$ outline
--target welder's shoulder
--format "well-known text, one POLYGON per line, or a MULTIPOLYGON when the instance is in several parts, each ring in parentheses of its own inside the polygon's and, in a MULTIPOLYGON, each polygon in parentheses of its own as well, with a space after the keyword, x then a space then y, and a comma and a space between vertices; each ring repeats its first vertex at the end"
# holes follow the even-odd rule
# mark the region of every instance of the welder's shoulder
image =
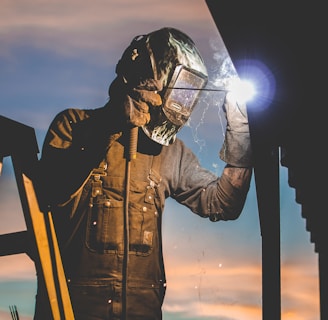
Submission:
POLYGON ((95 109, 89 109, 71 108, 67 108, 59 112, 55 117, 54 122, 65 122, 67 121, 71 123, 76 123, 84 120, 90 118, 95 111, 95 109))

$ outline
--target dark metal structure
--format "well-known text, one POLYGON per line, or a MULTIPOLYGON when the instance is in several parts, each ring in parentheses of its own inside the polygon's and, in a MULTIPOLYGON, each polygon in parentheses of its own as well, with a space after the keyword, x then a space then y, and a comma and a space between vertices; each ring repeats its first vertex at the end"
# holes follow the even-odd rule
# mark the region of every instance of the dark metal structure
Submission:
POLYGON ((301 205, 302 216, 306 221, 306 227, 318 257, 320 297, 320 320, 328 319, 327 245, 327 234, 324 219, 327 208, 325 199, 327 174, 324 137, 325 119, 323 109, 325 107, 326 85, 323 77, 326 73, 326 56, 324 47, 327 19, 323 17, 324 11, 323 4, 303 2, 269 1, 251 0, 246 1, 228 0, 205 0, 238 73, 239 64, 250 59, 260 61, 270 69, 276 79, 276 91, 270 105, 267 109, 259 111, 252 110, 252 106, 248 103, 248 112, 252 143, 255 159, 254 173, 255 179, 262 239, 262 270, 263 310, 262 315, 264 320, 277 320, 281 319, 280 272, 280 237, 279 164, 288 168, 289 186, 295 189, 295 201, 301 205))

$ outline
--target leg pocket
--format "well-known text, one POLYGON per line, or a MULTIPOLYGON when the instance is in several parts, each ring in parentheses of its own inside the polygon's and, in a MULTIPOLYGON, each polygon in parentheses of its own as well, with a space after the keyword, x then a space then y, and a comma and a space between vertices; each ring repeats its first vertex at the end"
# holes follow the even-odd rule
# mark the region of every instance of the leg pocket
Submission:
POLYGON ((113 319, 112 314, 112 309, 114 293, 113 286, 111 282, 97 281, 89 281, 91 282, 75 283, 69 283, 69 287, 70 295, 74 312, 75 319, 84 320, 94 320, 99 319, 106 320, 113 319))
POLYGON ((138 281, 129 283, 128 305, 128 309, 127 311, 129 319, 140 320, 158 320, 162 319, 162 304, 164 297, 165 288, 161 285, 155 285, 146 281, 141 282, 138 281))

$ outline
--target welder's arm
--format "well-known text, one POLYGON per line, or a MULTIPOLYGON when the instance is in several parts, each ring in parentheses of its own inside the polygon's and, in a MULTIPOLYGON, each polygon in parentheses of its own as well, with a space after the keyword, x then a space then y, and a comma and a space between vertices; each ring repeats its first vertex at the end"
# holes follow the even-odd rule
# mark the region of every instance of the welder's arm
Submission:
POLYGON ((219 154, 221 159, 227 163, 218 182, 218 194, 223 211, 219 214, 215 214, 210 217, 211 221, 222 220, 233 220, 238 218, 244 206, 249 189, 252 172, 252 150, 251 145, 247 112, 245 103, 239 103, 229 91, 226 96, 223 107, 227 122, 225 138, 219 154))
MULTIPOLYGON (((204 218, 208 218, 212 221, 224 221, 237 219, 240 215, 243 209, 250 186, 252 174, 252 167, 235 167, 227 164, 219 176, 201 166, 197 157, 190 149, 186 147, 180 139, 177 139, 164 155, 170 161, 162 161, 164 167, 162 170, 168 175, 170 183, 170 190, 169 195, 177 201, 186 206, 193 212, 204 218)), ((166 183, 162 182, 160 187, 164 188, 166 183)))
POLYGON ((233 167, 227 164, 224 169, 222 174, 217 183, 217 193, 220 204, 220 212, 210 214, 210 220, 214 221, 223 220, 233 220, 237 219, 240 215, 243 209, 249 189, 252 175, 252 167, 245 168, 233 167))
POLYGON ((236 100, 230 92, 228 92, 225 99, 223 107, 227 121, 225 137, 223 145, 220 151, 220 158, 229 165, 236 167, 252 167, 252 150, 251 145, 247 112, 245 103, 241 103, 236 100))

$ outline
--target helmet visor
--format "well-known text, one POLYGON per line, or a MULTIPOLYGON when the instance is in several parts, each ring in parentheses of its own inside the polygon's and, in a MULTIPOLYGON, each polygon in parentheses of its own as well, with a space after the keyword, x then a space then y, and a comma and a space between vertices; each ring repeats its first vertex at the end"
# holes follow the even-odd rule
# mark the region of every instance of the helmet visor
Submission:
POLYGON ((163 106, 159 108, 153 108, 151 111, 151 119, 149 123, 142 127, 147 136, 153 140, 163 145, 168 145, 174 141, 177 133, 188 120, 197 102, 200 93, 207 83, 207 76, 201 73, 186 67, 182 65, 178 65, 175 69, 170 81, 166 89, 162 91, 163 106))

